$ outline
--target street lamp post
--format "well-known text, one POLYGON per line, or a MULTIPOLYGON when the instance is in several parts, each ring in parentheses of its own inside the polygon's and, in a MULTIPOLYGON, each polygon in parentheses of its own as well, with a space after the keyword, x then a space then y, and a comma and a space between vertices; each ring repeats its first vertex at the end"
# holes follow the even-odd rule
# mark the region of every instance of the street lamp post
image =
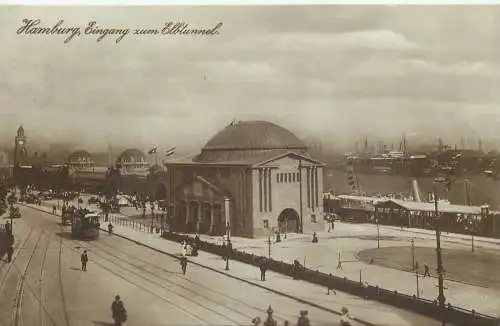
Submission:
POLYGON ((302 162, 300 158, 298 167, 299 173, 299 192, 300 220, 300 233, 303 233, 303 198, 302 192, 303 194, 302 185, 302 162))
POLYGON ((376 219, 377 225, 377 248, 380 248, 380 235, 379 226, 379 222, 378 218, 376 219))
POLYGON ((419 298, 420 291, 419 290, 419 282, 418 267, 415 266, 414 271, 415 269, 416 282, 417 298, 419 298))
POLYGON ((271 259, 271 247, 272 243, 271 238, 271 232, 273 231, 270 231, 268 235, 268 242, 267 240, 268 248, 268 258, 271 259))
POLYGON ((440 220, 438 208, 438 196, 436 188, 434 191, 435 216, 436 243, 437 249, 436 247, 437 262, 438 284, 438 300, 439 306, 441 310, 442 316, 442 325, 445 325, 444 313, 445 305, 444 287, 443 270, 442 256, 440 240, 440 220))
POLYGON ((224 198, 225 210, 226 231, 227 239, 227 243, 226 250, 227 248, 226 259, 226 265, 225 270, 228 271, 229 269, 229 261, 231 249, 230 232, 230 220, 229 211, 230 207, 229 202, 229 198, 225 197, 227 198, 224 198))
POLYGON ((412 236, 411 243, 412 248, 411 246, 412 260, 412 270, 415 270, 415 250, 414 243, 414 239, 412 236))

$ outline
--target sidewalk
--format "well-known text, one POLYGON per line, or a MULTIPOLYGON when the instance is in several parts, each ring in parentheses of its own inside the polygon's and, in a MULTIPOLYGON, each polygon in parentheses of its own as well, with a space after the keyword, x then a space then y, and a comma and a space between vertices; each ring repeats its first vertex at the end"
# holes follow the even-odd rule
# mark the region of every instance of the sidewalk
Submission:
MULTIPOLYGON (((290 263, 297 258, 305 267, 357 281, 361 280, 371 285, 376 285, 388 290, 392 290, 411 295, 416 294, 416 277, 413 273, 360 262, 357 258, 357 253, 362 250, 376 248, 376 225, 370 224, 358 224, 336 223, 333 232, 319 232, 319 243, 311 244, 311 234, 297 234, 289 235, 279 243, 272 242, 270 250, 272 258, 290 263), (342 261, 342 269, 337 269, 339 253, 342 261)), ((445 280, 445 295, 448 303, 467 309, 474 309, 480 313, 494 316, 498 316, 500 311, 500 291, 480 287, 453 281, 445 280)), ((435 248, 435 238, 432 230, 406 229, 402 231, 399 227, 380 226, 381 242, 381 247, 409 246, 409 239, 415 236, 415 246, 435 248)), ((236 237, 231 237, 233 248, 266 257, 270 254, 267 239, 252 239, 236 237)), ((437 296, 437 278, 419 278, 419 296, 433 301, 437 296)), ((109 214, 114 219, 122 219, 125 226, 146 231, 150 229, 141 225, 139 220, 130 221, 127 216, 120 214, 109 214)), ((214 237, 206 235, 200 235, 201 240, 216 243, 220 241, 221 237, 214 237)), ((465 235, 453 235, 449 236, 458 243, 468 246, 470 242, 459 239, 465 235)), ((453 247, 450 243, 443 241, 443 247, 453 247)), ((408 260, 411 267, 411 256, 408 260)), ((175 248, 177 253, 180 248, 175 248)))
MULTIPOLYGON (((274 272, 266 272, 266 282, 260 281, 260 271, 255 267, 235 261, 230 261, 230 270, 225 272, 225 262, 218 256, 201 251, 198 257, 189 257, 189 261, 216 272, 228 275, 243 282, 250 283, 281 295, 287 296, 307 304, 311 304, 317 307, 334 312, 339 312, 343 306, 347 306, 354 316, 362 321, 366 321, 370 324, 393 326, 427 325, 432 326, 440 323, 426 317, 371 301, 366 301, 361 298, 339 292, 335 295, 326 295, 326 288, 302 281, 298 281, 274 272)), ((174 256, 180 255, 181 249, 180 244, 160 238, 160 236, 128 227, 124 227, 114 222, 118 218, 125 218, 113 214, 112 219, 115 234, 147 246, 155 250, 161 251, 174 256)), ((43 206, 27 205, 36 209, 51 213, 51 208, 43 206)), ((106 229, 105 224, 101 228, 106 229)))

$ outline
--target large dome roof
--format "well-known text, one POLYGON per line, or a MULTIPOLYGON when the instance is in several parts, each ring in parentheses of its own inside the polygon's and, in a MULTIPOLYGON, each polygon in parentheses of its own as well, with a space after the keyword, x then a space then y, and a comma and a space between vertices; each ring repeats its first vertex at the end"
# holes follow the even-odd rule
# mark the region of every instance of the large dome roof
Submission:
POLYGON ((145 158, 145 154, 141 151, 137 149, 127 149, 120 154, 116 161, 117 164, 132 163, 139 163, 143 162, 144 163, 146 162, 145 158))
POLYGON ((92 163, 93 163, 91 154, 88 152, 84 150, 76 150, 68 157, 67 162, 71 164, 92 163))
POLYGON ((222 130, 209 140, 202 150, 201 154, 196 159, 196 161, 203 162, 211 162, 229 160, 239 160, 265 152, 280 150, 287 150, 299 152, 303 152, 307 151, 307 147, 301 140, 288 130, 275 124, 264 121, 240 121, 242 122, 233 123, 222 130))

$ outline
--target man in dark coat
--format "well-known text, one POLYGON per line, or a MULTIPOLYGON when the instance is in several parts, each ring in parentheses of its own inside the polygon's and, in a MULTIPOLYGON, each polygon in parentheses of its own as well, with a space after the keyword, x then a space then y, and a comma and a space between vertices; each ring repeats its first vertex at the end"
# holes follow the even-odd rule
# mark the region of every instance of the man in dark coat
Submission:
POLYGON ((310 326, 310 322, 308 318, 308 312, 307 310, 304 310, 300 311, 300 316, 298 317, 297 326, 310 326))
POLYGON ((333 287, 333 276, 330 272, 329 276, 327 290, 327 295, 331 294, 329 293, 331 292, 335 295, 337 294, 333 287))
POLYGON ((81 270, 83 271, 87 271, 87 268, 86 268, 88 260, 87 251, 88 250, 84 250, 84 251, 81 256, 81 270))
POLYGON ((261 281, 265 281, 265 275, 268 267, 267 265, 267 261, 266 259, 262 259, 259 263, 259 266, 261 274, 261 281))
POLYGON ((12 232, 12 227, 9 221, 7 221, 5 225, 5 229, 7 234, 11 234, 12 232))
POLYGON ((180 259, 181 268, 184 276, 186 274, 187 264, 187 258, 184 256, 180 258, 180 259))
POLYGON ((426 264, 424 264, 424 273, 423 277, 429 276, 429 277, 431 276, 429 270, 429 266, 426 264))
POLYGON ((127 317, 126 311, 123 303, 120 299, 120 295, 116 295, 111 307, 112 312, 112 316, 115 322, 115 325, 120 325, 124 322, 126 321, 127 317))
POLYGON ((9 264, 12 260, 12 258, 13 252, 14 250, 12 245, 10 245, 7 252, 8 258, 8 259, 9 264))

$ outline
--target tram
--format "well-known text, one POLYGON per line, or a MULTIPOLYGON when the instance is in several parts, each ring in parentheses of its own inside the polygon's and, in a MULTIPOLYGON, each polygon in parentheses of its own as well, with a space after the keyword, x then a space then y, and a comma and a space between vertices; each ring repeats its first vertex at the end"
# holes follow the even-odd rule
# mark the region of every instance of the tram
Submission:
POLYGON ((99 236, 100 223, 100 219, 99 215, 93 212, 83 209, 75 211, 72 217, 72 221, 71 225, 72 229, 72 236, 75 238, 89 240, 97 239, 99 236))

